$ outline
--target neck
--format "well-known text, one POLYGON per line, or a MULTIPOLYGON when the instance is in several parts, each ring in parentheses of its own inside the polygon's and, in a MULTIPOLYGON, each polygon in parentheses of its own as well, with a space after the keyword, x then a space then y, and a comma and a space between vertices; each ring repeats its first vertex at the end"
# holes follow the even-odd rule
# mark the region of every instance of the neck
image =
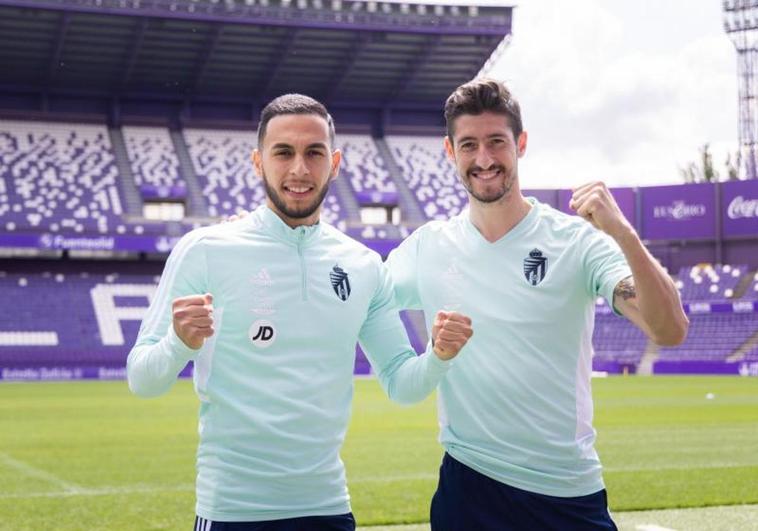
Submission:
POLYGON ((269 198, 266 202, 267 207, 277 215, 287 225, 293 229, 300 226, 311 226, 316 224, 319 222, 321 209, 320 207, 312 214, 306 217, 298 218, 290 217, 286 215, 277 208, 269 198))
POLYGON ((488 242, 495 242, 504 236, 511 230, 527 215, 531 208, 531 204, 522 196, 519 190, 514 190, 512 193, 498 201, 491 203, 483 203, 470 197, 470 210, 469 214, 471 222, 488 242))

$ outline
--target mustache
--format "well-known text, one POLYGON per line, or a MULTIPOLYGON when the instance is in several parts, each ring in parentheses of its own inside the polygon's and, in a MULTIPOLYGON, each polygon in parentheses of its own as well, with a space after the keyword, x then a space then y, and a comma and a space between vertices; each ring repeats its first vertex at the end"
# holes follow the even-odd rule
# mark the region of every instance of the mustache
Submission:
POLYGON ((503 166, 498 164, 493 164, 485 169, 477 165, 472 166, 466 171, 469 175, 474 172, 496 171, 498 170, 504 172, 505 170, 503 166))

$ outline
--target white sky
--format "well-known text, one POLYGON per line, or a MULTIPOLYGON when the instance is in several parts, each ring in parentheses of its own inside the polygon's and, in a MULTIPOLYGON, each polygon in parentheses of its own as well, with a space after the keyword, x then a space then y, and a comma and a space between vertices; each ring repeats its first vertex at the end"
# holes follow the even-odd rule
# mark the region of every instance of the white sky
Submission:
POLYGON ((726 150, 735 151, 738 140, 736 53, 722 26, 722 0, 522 0, 514 12, 513 40, 488 74, 507 82, 520 101, 530 144, 520 166, 521 185, 526 188, 567 188, 598 177, 613 186, 666 184, 683 182, 678 169, 698 157, 698 148, 707 141, 712 145, 717 168, 722 174, 726 150))

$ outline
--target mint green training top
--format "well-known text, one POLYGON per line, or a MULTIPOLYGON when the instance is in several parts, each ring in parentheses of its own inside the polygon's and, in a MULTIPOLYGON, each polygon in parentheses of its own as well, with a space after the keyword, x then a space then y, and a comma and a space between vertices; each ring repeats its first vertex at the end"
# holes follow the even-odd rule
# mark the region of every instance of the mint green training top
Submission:
POLYGON ((395 402, 410 403, 423 399, 435 388, 449 366, 429 350, 418 358, 411 348, 394 302, 392 282, 378 255, 325 223, 292 229, 264 205, 240 221, 195 230, 183 237, 171 254, 127 362, 128 383, 133 392, 145 398, 167 392, 188 360, 194 360, 194 386, 200 401, 196 491, 198 516, 214 521, 256 521, 316 515, 346 514, 350 509, 344 467, 339 455, 350 415, 356 340, 359 340, 384 390, 395 402), (177 336, 172 325, 172 301, 177 297, 208 292, 213 295, 215 334, 198 350, 189 349, 177 336))
POLYGON ((448 221, 431 221, 417 230, 389 255, 388 261, 400 307, 424 309, 428 328, 437 309, 457 310, 471 317, 474 334, 458 356, 439 387, 438 402, 441 442, 451 456, 488 477, 518 488, 547 495, 566 497, 587 495, 602 489, 601 465, 594 447, 593 410, 590 383, 595 299, 603 295, 611 304, 616 283, 632 274, 616 242, 578 217, 570 216, 529 198, 532 208, 523 220, 497 242, 488 243, 470 221, 468 209, 448 221))

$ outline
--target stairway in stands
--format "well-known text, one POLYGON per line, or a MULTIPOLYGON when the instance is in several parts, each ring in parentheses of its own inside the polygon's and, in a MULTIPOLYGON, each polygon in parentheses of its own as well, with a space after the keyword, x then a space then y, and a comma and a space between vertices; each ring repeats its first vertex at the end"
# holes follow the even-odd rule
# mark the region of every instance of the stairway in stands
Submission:
POLYGON ((171 130, 170 134, 178 160, 180 173, 187 185, 187 197, 188 203, 187 208, 189 216, 196 217, 207 217, 207 211, 202 193, 202 189, 198 181, 189 153, 188 149, 181 132, 177 130, 171 130))
POLYGON ((142 201, 131 168, 122 131, 118 128, 109 128, 108 131, 110 140, 119 174, 118 183, 124 205, 124 210, 127 215, 133 217, 142 217, 142 201))
POLYGON ((413 193, 408 187, 406 181, 402 175, 402 171, 393 157, 385 139, 381 138, 373 138, 380 155, 383 159, 397 188, 399 205, 402 217, 402 223, 417 226, 423 224, 426 220, 413 193))

